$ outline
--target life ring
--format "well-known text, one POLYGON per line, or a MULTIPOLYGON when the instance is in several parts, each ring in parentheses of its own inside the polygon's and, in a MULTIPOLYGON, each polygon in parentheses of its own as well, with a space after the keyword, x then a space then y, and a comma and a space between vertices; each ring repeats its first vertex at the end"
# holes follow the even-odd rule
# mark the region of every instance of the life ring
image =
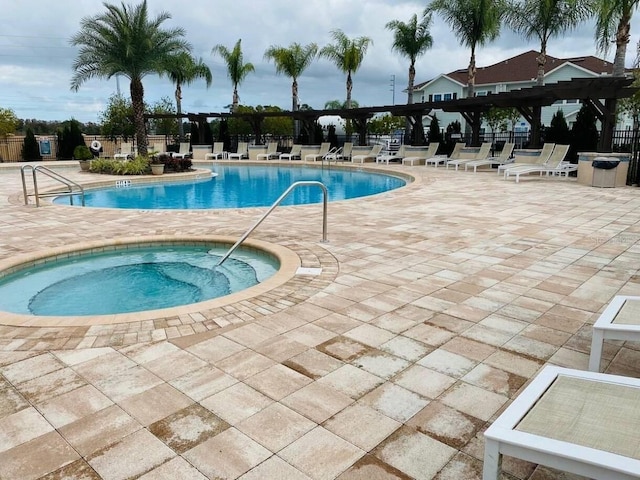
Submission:
POLYGON ((92 150, 96 151, 100 151, 100 150, 102 147, 100 142, 96 140, 95 140, 91 142, 90 147, 92 150))

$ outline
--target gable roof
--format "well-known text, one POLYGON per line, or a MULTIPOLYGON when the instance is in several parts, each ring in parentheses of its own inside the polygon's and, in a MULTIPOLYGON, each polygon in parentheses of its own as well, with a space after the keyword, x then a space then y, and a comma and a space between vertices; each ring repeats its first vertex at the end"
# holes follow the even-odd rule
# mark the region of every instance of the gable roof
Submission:
MULTIPOLYGON (((520 82, 530 81, 537 78, 537 65, 536 58, 540 55, 537 51, 531 50, 489 66, 477 68, 475 85, 520 82)), ((576 65, 599 76, 603 73, 612 74, 613 70, 613 64, 602 59, 592 56, 566 58, 562 59, 548 55, 545 67, 545 74, 569 63, 576 65)), ((466 86, 468 72, 466 68, 450 72, 444 75, 466 86)), ((416 85, 413 89, 418 89, 431 82, 431 80, 416 85)))

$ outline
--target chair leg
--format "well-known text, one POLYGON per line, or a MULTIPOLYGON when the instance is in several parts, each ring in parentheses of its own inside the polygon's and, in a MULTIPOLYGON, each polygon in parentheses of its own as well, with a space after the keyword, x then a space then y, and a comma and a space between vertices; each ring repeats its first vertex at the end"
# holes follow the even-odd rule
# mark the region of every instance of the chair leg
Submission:
POLYGON ((592 343, 590 352, 589 363, 588 367, 589 371, 599 372, 603 347, 604 336, 604 332, 602 330, 594 328, 592 331, 592 343))
POLYGON ((483 480, 498 480, 501 468, 501 456, 499 450, 499 446, 498 442, 485 438, 483 470, 483 480))

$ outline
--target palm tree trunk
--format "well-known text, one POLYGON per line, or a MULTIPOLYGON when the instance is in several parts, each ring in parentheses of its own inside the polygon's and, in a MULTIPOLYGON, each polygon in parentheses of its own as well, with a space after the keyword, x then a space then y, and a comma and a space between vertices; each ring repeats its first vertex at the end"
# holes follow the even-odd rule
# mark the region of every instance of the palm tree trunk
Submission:
POLYGON ((144 117, 144 91, 142 81, 138 78, 131 79, 130 88, 130 92, 134 117, 134 124, 136 140, 139 155, 143 156, 147 156, 147 141, 144 117))
POLYGON ((468 68, 468 87, 467 98, 473 98, 475 94, 475 83, 476 67, 475 44, 471 49, 470 62, 468 68))
POLYGON ((538 67, 537 72, 537 85, 541 86, 544 85, 544 79, 546 59, 546 41, 541 41, 541 50, 540 55, 536 57, 538 67))
POLYGON ((629 36, 630 28, 630 18, 624 15, 620 20, 616 35, 616 51, 614 61, 613 76, 624 76, 625 68, 625 61, 627 45, 629 42, 630 34, 629 36))
MULTIPOLYGON (((413 104, 413 88, 415 80, 415 60, 410 63, 408 78, 408 93, 407 104, 413 104)), ((405 139, 409 139, 411 135, 411 123, 408 116, 405 119, 405 130, 404 135, 405 139)))
MULTIPOLYGON (((298 102, 298 84, 297 79, 293 76, 292 87, 292 111, 298 111, 299 107, 298 102)), ((294 117, 293 123, 294 133, 293 131, 294 137, 294 142, 296 141, 299 135, 299 120, 294 117)))
POLYGON ((346 87, 347 91, 346 104, 346 108, 349 109, 351 108, 351 96, 352 88, 353 84, 351 75, 351 71, 349 71, 347 76, 346 87))
POLYGON ((178 116, 179 126, 179 137, 181 141, 184 136, 184 129, 183 124, 182 117, 180 116, 182 112, 181 107, 181 99, 182 99, 180 82, 177 82, 176 85, 175 95, 176 103, 176 107, 178 116))
POLYGON ((237 88, 237 83, 234 87, 232 103, 232 113, 236 111, 239 104, 239 98, 237 88))

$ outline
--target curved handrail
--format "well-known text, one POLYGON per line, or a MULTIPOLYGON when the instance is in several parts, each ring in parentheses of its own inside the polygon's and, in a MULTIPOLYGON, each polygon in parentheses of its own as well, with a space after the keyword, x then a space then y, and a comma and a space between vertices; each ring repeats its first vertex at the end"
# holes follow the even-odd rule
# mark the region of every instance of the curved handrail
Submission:
MULTIPOLYGON (((43 165, 34 166, 30 165, 25 165, 21 167, 21 175, 25 205, 28 205, 28 195, 25 177, 25 173, 28 169, 32 170, 34 189, 34 194, 36 205, 36 207, 39 207, 39 196, 37 180, 37 173, 39 172, 65 185, 70 191, 62 193, 73 193, 73 187, 77 187, 80 193, 82 206, 85 206, 84 188, 79 184, 50 169, 43 165)), ((70 194, 70 204, 73 205, 73 196, 70 194)))
POLYGON ((311 185, 319 186, 323 192, 323 215, 322 238, 322 242, 327 242, 327 210, 328 192, 326 186, 322 183, 318 181, 298 181, 290 185, 285 191, 272 205, 253 226, 248 229, 245 233, 227 252, 215 266, 220 266, 244 241, 289 194, 296 188, 300 186, 311 185))

